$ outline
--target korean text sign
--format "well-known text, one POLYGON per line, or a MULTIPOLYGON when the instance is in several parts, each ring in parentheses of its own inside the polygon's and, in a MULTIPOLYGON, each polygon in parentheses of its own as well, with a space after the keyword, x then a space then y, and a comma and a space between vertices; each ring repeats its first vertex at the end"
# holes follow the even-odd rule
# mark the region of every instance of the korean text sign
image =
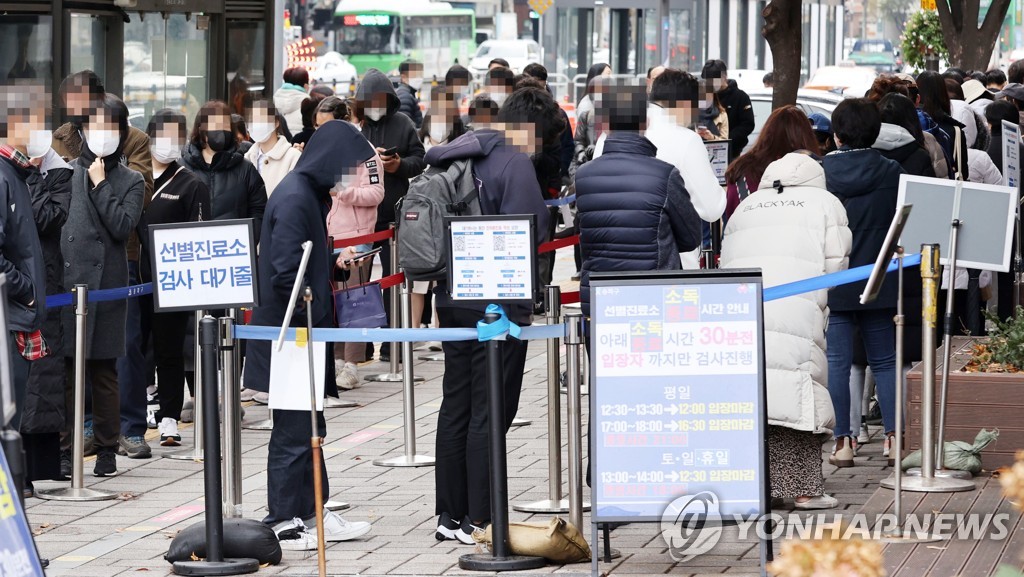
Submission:
POLYGON ((1021 137, 1019 125, 1002 120, 1001 123, 1002 131, 1003 165, 999 167, 1002 172, 1003 178, 1002 185, 1016 188, 1019 184, 1018 180, 1020 173, 1020 149, 1021 137))
POLYGON ((22 509, 13 478, 4 453, 0 449, 0 577, 43 577, 44 573, 40 565, 26 517, 22 509))
POLYGON ((531 215, 503 215, 495 216, 446 217, 448 235, 448 275, 450 295, 454 301, 474 301, 490 303, 505 302, 533 302, 536 279, 535 217, 531 215))
POLYGON ((725 175, 729 160, 728 156, 731 140, 720 140, 718 141, 706 141, 704 144, 707 149, 712 169, 720 185, 726 185, 726 180, 725 175))
POLYGON ((591 284, 591 364, 592 368, 591 417, 594 521, 660 521, 665 508, 678 497, 710 491, 718 496, 721 515, 766 513, 767 503, 764 440, 766 427, 761 280, 757 272, 743 271, 743 275, 723 271, 719 273, 652 274, 645 277, 594 278, 591 284))
POLYGON ((154 225, 149 230, 155 308, 159 312, 253 306, 257 304, 256 251, 252 219, 240 219, 176 224, 154 225))

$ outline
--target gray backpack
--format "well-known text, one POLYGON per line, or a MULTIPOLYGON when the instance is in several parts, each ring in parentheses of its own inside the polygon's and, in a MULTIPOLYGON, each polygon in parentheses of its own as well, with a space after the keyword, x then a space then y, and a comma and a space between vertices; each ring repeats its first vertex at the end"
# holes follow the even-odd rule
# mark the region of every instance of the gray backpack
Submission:
POLYGON ((445 216, 477 216, 482 214, 479 199, 479 192, 473 172, 472 159, 457 160, 445 168, 432 166, 411 181, 409 191, 399 202, 397 208, 397 233, 399 240, 398 264, 409 280, 444 280, 446 275, 446 243, 445 216))

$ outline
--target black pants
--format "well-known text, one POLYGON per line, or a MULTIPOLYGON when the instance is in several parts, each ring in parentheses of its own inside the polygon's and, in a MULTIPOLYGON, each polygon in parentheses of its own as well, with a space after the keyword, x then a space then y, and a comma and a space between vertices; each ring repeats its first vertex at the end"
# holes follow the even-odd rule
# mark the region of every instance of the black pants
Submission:
POLYGON ((164 418, 180 419, 184 399, 185 367, 184 341, 189 332, 191 315, 187 312, 171 312, 169 313, 154 313, 151 320, 153 345, 157 377, 160 387, 160 408, 155 417, 158 423, 164 418))
MULTIPOLYGON (((443 399, 439 413, 436 437, 436 515, 446 512, 456 521, 467 515, 474 521, 490 520, 489 449, 489 418, 485 344, 477 341, 442 342, 445 359, 445 370, 443 380, 443 399)), ((527 346, 526 342, 510 339, 502 343, 504 369, 505 431, 509 428, 517 411, 522 385, 527 346)), ((482 313, 463 309, 437 308, 440 325, 446 328, 474 328, 482 313)))
MULTIPOLYGON (((298 517, 305 520, 315 515, 315 501, 310 422, 310 413, 306 411, 273 410, 274 425, 270 439, 267 463, 267 492, 268 514, 262 522, 272 525, 298 517)), ((321 454, 322 490, 325 503, 330 492, 326 467, 321 454)), ((326 436, 326 424, 321 411, 317 414, 319 436, 326 436)))
MULTIPOLYGON (((105 448, 112 449, 116 448, 120 431, 120 397, 116 366, 117 359, 88 359, 85 365, 86 378, 91 382, 92 415, 95 447, 99 449, 105 448)), ((72 449, 74 427, 83 427, 85 423, 74 423, 74 383, 75 371, 73 358, 67 357, 66 362, 66 372, 65 403, 68 426, 62 436, 61 445, 63 449, 72 449)))

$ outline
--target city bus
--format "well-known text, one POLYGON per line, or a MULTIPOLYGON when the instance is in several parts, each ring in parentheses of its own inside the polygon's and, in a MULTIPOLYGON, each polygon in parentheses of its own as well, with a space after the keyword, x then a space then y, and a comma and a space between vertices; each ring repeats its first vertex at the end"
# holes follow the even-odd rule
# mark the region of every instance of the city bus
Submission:
POLYGON ((474 11, 467 9, 456 9, 446 2, 431 2, 427 0, 341 0, 337 5, 334 16, 335 50, 348 58, 360 76, 370 68, 376 68, 387 74, 397 70, 400 62, 410 57, 424 63, 424 78, 428 81, 435 76, 441 81, 447 69, 456 61, 467 66, 476 48, 474 11))

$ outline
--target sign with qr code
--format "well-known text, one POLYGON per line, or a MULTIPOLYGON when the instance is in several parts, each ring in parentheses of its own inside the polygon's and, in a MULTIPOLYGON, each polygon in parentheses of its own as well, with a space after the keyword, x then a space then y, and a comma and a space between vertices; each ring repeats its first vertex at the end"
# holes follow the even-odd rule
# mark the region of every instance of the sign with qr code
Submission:
POLYGON ((465 302, 498 303, 533 303, 536 284, 536 264, 535 215, 495 215, 493 216, 446 217, 448 264, 448 289, 453 300, 465 302))
POLYGON ((149 253, 152 269, 153 288, 155 311, 162 312, 248 307, 258 304, 256 268, 256 245, 254 239, 252 219, 225 220, 154 225, 149 228, 149 253))

